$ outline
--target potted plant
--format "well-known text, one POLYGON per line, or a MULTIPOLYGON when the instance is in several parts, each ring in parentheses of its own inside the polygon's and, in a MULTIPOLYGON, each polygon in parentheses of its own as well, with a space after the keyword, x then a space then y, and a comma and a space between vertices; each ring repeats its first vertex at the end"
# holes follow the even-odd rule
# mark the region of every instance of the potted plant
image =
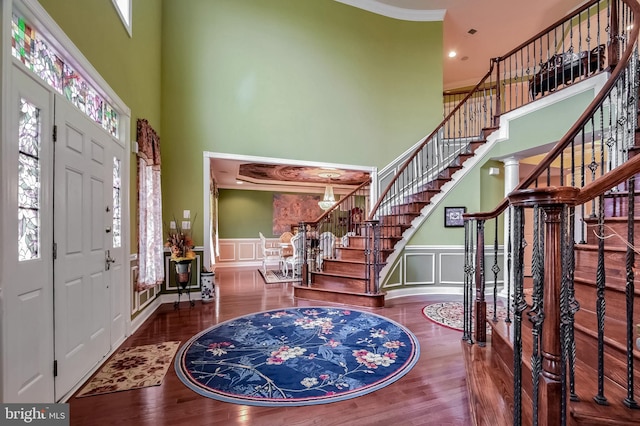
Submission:
MULTIPOLYGON (((191 280, 191 268, 192 260, 196 258, 195 252, 193 250, 194 244, 189 231, 185 230, 177 226, 174 228, 170 228, 168 232, 168 237, 165 246, 169 248, 171 253, 170 259, 175 265, 176 281, 178 285, 178 301, 173 304, 177 308, 182 291, 184 291, 191 280)), ((195 303, 190 300, 191 307, 195 303)), ((172 224, 177 223, 174 218, 172 224)))

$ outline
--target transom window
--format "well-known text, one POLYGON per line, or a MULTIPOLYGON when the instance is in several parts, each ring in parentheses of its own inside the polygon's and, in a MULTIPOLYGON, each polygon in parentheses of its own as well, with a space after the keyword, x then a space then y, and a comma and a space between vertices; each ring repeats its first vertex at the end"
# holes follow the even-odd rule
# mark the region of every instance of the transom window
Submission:
POLYGON ((79 109, 101 126, 113 136, 118 138, 118 115, 113 107, 79 74, 63 58, 50 48, 47 42, 22 18, 13 13, 12 24, 12 55, 19 60, 28 68, 40 77, 59 93, 63 95, 79 109))

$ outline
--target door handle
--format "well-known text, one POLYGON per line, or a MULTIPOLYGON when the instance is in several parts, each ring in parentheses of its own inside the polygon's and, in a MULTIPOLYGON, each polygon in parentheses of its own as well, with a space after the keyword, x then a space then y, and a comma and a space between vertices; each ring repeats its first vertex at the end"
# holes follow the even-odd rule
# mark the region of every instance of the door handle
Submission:
POLYGON ((115 263, 116 259, 111 257, 110 254, 110 250, 106 250, 105 253, 105 269, 106 271, 110 270, 111 264, 114 263, 115 263))

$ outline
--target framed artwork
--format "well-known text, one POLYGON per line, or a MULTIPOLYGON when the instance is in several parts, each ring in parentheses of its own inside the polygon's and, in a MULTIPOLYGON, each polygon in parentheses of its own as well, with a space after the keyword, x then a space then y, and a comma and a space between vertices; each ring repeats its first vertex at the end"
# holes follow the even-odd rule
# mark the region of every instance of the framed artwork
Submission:
POLYGON ((272 232, 274 236, 278 236, 287 231, 291 232, 291 225, 296 224, 302 221, 307 222, 311 222, 320 216, 323 212, 318 205, 318 201, 321 199, 319 195, 303 194, 278 194, 273 194, 273 221, 272 232))
POLYGON ((444 227, 463 227, 464 225, 463 215, 466 211, 466 207, 445 207, 444 214, 444 227))

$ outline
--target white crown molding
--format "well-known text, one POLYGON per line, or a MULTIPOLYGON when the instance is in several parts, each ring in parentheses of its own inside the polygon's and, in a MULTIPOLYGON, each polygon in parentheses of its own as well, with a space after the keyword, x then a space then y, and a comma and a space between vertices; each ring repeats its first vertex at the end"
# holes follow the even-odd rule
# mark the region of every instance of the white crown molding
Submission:
POLYGON ((375 0, 334 0, 341 3, 384 16, 400 20, 411 21, 422 21, 426 22, 433 21, 443 21, 446 11, 445 9, 428 10, 422 9, 410 9, 402 8, 381 3, 375 0))

